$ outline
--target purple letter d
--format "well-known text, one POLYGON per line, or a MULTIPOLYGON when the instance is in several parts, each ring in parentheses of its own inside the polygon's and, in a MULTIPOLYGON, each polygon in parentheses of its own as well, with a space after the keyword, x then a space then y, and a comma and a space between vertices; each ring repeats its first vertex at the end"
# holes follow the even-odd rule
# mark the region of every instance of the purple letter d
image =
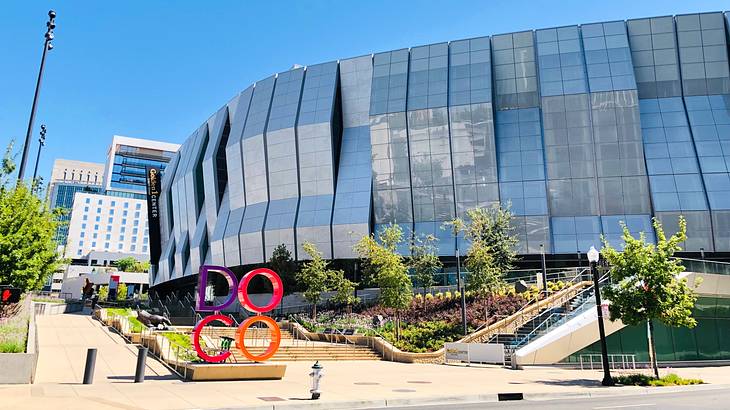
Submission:
POLYGON ((204 265, 200 267, 196 311, 220 311, 227 307, 235 300, 238 283, 237 279, 234 273, 224 266, 204 265), (209 271, 217 272, 224 275, 228 282, 228 298, 223 304, 216 306, 206 306, 205 301, 207 280, 209 271))

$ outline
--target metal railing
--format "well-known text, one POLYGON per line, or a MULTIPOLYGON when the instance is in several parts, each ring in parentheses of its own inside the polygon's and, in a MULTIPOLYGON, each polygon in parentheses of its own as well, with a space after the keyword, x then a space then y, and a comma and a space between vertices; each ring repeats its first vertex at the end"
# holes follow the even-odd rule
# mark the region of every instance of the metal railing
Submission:
POLYGON ((539 324, 530 332, 522 338, 515 341, 512 346, 515 350, 544 334, 556 327, 556 323, 566 316, 566 313, 551 313, 548 317, 539 324))
MULTIPOLYGON (((142 330, 140 344, 148 348, 148 352, 154 356, 169 369, 176 373, 180 377, 184 380, 187 380, 187 374, 188 368, 187 364, 191 362, 190 358, 197 358, 197 353, 193 350, 176 343, 160 334, 153 329, 146 328, 142 330), (163 342, 160 344, 160 335, 163 342), (154 345, 151 340, 155 341, 154 345), (163 356, 163 348, 165 353, 163 356)), ((203 350, 214 350, 209 348, 203 350)))
MULTIPOLYGON (((634 354, 608 354, 609 364, 609 369, 616 370, 636 370, 636 360, 634 354)), ((602 356, 601 354, 581 354, 579 357, 581 370, 594 370, 594 358, 598 358, 595 362, 597 365, 596 369, 603 369, 602 356)))
POLYGON ((687 272, 702 273, 713 274, 730 275, 730 263, 713 261, 684 258, 675 258, 679 259, 687 272))
MULTIPOLYGON (((529 336, 529 339, 516 343, 515 349, 523 346, 537 339, 546 334, 550 331, 562 325, 571 319, 596 306, 594 297, 593 297, 594 286, 591 285, 575 295, 572 299, 578 298, 582 299, 581 303, 572 310, 555 317, 553 322, 546 324, 547 320, 551 319, 550 317, 533 330, 529 336)), ((608 273, 607 273, 599 279, 599 286, 600 286, 609 281, 610 278, 608 273)))

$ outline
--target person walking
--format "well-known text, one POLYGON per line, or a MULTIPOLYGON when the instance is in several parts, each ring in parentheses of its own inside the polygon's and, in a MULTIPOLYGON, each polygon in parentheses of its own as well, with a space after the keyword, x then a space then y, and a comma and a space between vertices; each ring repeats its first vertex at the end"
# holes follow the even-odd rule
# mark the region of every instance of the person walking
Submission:
POLYGON ((85 304, 86 299, 90 298, 94 292, 94 287, 93 289, 94 284, 87 278, 85 278, 85 284, 83 288, 82 289, 82 301, 85 304))

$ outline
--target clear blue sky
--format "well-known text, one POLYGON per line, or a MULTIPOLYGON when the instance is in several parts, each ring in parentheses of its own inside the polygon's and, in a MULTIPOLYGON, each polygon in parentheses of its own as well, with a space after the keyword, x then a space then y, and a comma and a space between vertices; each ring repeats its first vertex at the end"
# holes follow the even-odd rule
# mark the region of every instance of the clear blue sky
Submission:
POLYGON ((669 1, 665 0, 557 1, 393 1, 370 0, 310 1, 125 1, 119 2, 64 0, 51 1, 4 1, 0 15, 0 146, 3 150, 13 137, 19 151, 25 134, 39 63, 48 9, 53 8, 58 12, 55 47, 48 55, 27 175, 32 175, 40 123, 48 126, 47 143, 42 156, 39 174, 48 180, 54 158, 62 158, 103 162, 113 134, 180 142, 234 95, 253 82, 297 64, 311 64, 399 48, 484 35, 589 22, 728 9, 728 1, 669 1))

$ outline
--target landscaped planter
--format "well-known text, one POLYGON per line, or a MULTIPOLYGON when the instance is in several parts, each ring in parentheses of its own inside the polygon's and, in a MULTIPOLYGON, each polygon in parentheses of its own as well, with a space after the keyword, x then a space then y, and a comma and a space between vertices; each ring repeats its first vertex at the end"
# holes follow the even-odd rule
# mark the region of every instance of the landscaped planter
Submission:
POLYGON ((284 377, 287 365, 279 363, 219 363, 188 363, 184 365, 186 369, 185 376, 186 380, 197 381, 238 380, 279 380, 284 377))
MULTIPOLYGON (((585 287, 590 286, 592 282, 579 282, 529 306, 522 311, 500 320, 476 332, 470 334, 457 341, 463 343, 485 343, 497 333, 510 333, 515 331, 527 321, 533 317, 534 313, 550 306, 562 304, 573 297, 585 287)), ((347 336, 347 342, 368 346, 380 353, 384 360, 408 363, 443 363, 445 359, 445 348, 433 352, 417 353, 402 351, 387 341, 379 337, 359 335, 347 336)), ((332 342, 342 341, 341 337, 310 332, 296 322, 288 322, 289 329, 294 334, 309 340, 332 342)))
POLYGON ((0 373, 0 384, 28 384, 33 383, 35 375, 38 358, 38 345, 37 330, 35 322, 34 315, 30 313, 28 335, 26 349, 26 353, 0 353, 0 369, 4 369, 0 373))

